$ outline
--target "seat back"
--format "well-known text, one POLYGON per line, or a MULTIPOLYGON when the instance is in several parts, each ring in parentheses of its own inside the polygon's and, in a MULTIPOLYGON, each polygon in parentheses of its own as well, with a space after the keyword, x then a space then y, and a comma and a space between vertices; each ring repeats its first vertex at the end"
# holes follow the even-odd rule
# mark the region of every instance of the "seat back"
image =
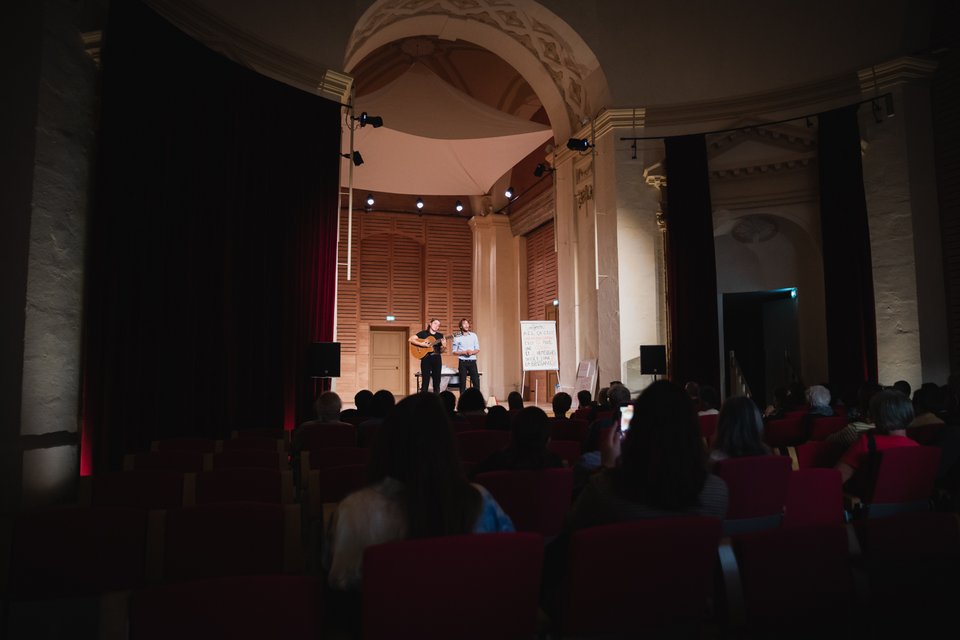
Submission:
POLYGON ((365 551, 363 566, 363 637, 369 639, 396 638, 486 640, 490 638, 513 638, 527 640, 536 636, 540 575, 543 553, 543 537, 530 533, 494 533, 400 541, 370 547, 365 551), (402 577, 402 586, 398 589, 398 577, 402 577))
POLYGON ((767 445, 771 447, 785 447, 799 444, 805 441, 807 437, 803 423, 803 414, 787 414, 783 418, 767 421, 764 426, 764 440, 767 445))
POLYGON ((877 459, 868 478, 867 491, 864 501, 869 505, 871 516, 881 515, 881 510, 888 511, 878 505, 900 505, 890 508, 896 511, 907 509, 924 508, 932 497, 941 453, 940 448, 923 446, 888 449, 876 452, 877 459))
POLYGON ((257 575, 287 573, 302 573, 303 567, 299 507, 292 505, 232 502, 203 505, 167 510, 163 525, 163 555, 162 578, 169 582, 238 575, 257 575))
POLYGON ((220 450, 220 441, 213 438, 203 437, 183 436, 185 437, 176 437, 154 440, 151 445, 151 450, 156 451, 192 451, 202 453, 211 453, 220 450))
POLYGON ((294 491, 292 473, 275 469, 228 467, 188 475, 188 480, 194 483, 196 504, 243 501, 279 504, 290 504, 294 502, 294 491))
POLYGON ((265 575, 261 576, 237 576, 155 586, 132 593, 130 607, 130 640, 167 640, 178 637, 247 639, 278 638, 317 638, 321 636, 320 619, 323 586, 320 578, 312 576, 265 575))
POLYGON ((794 471, 790 474, 787 489, 782 526, 787 527, 824 525, 828 526, 841 524, 844 518, 842 480, 840 472, 835 469, 806 468, 794 471))
POLYGON ((493 430, 475 430, 455 433, 461 460, 472 462, 478 462, 482 461, 492 454, 505 448, 510 443, 510 432, 493 430))
POLYGON ((89 490, 89 500, 84 501, 88 506, 107 507, 123 507, 147 509, 164 509, 180 507, 184 505, 184 472, 167 470, 135 470, 129 471, 99 474, 81 478, 81 494, 85 493, 89 490))
POLYGON ((846 417, 836 416, 822 416, 813 418, 810 433, 810 440, 825 440, 828 436, 845 428, 848 423, 846 417))
POLYGON ((517 531, 529 531, 539 533, 545 536, 554 536, 560 533, 572 500, 573 474, 572 469, 546 469, 537 471, 496 471, 479 474, 474 481, 487 488, 506 513, 510 516, 517 531))
POLYGON ((719 414, 709 414, 698 416, 700 435, 707 443, 711 442, 716 430, 719 414))
POLYGON ((365 465, 369 463, 370 457, 370 448, 355 447, 326 447, 309 450, 309 469, 324 469, 337 466, 354 465, 365 465))
POLYGON ((550 418, 550 438, 555 441, 572 441, 581 444, 586 438, 589 428, 589 424, 586 420, 574 419, 566 419, 550 418))
POLYGON ((249 436, 245 435, 239 437, 223 440, 221 448, 222 451, 241 450, 247 450, 252 449, 269 451, 277 453, 283 453, 286 449, 285 439, 267 437, 249 436))
POLYGON ((767 633, 805 631, 808 637, 829 628, 841 634, 851 617, 852 585, 848 556, 846 528, 841 524, 837 523, 827 526, 782 528, 734 536, 733 544, 743 599, 733 597, 729 591, 731 583, 727 582, 727 603, 743 601, 743 614, 732 616, 745 622, 748 628, 767 633))
POLYGON ((909 427, 906 432, 908 437, 922 445, 933 446, 939 444, 947 427, 946 424, 940 423, 921 425, 913 427, 909 427))
POLYGON ((186 472, 195 472, 203 470, 205 462, 203 453, 196 451, 169 450, 171 451, 155 451, 124 455, 124 470, 162 469, 186 472))
POLYGON ((357 447, 357 427, 347 423, 331 423, 304 427, 300 436, 301 450, 309 450, 326 447, 357 447))
POLYGON ((715 462, 714 473, 726 482, 729 493, 727 517, 724 526, 725 533, 732 534, 746 531, 779 526, 786 497, 788 483, 792 467, 790 459, 784 456, 769 455, 725 459, 715 462))
POLYGON ((91 595, 112 591, 138 588, 145 583, 147 548, 148 510, 139 508, 97 507, 59 507, 19 513, 14 522, 9 573, 9 593, 16 599, 21 599, 91 595))
POLYGON ((256 468, 263 469, 284 470, 290 468, 287 454, 267 450, 253 449, 235 449, 213 454, 208 454, 210 458, 209 468, 213 469, 232 468, 256 468))
POLYGON ((793 460, 795 469, 814 468, 833 468, 839 460, 843 452, 843 448, 834 443, 823 440, 812 440, 795 446, 786 448, 788 453, 793 460))
POLYGON ((635 634, 677 623, 701 620, 708 614, 721 524, 718 519, 698 517, 672 517, 593 527, 573 532, 567 553, 566 572, 557 601, 556 625, 563 636, 618 634, 635 634))
POLYGON ((571 467, 578 462, 581 454, 581 444, 577 442, 569 440, 550 440, 547 445, 547 450, 559 456, 567 465, 571 467))

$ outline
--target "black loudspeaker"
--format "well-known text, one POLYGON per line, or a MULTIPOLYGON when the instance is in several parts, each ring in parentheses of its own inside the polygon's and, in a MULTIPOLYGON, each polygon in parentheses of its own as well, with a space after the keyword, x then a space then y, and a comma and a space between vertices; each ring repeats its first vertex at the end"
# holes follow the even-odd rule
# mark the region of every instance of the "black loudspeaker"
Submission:
POLYGON ((666 373, 666 349, 665 345, 640 345, 640 358, 641 374, 654 375, 662 375, 666 373))
POLYGON ((340 377, 340 342, 319 342, 308 345, 305 367, 306 377, 325 378, 340 377))

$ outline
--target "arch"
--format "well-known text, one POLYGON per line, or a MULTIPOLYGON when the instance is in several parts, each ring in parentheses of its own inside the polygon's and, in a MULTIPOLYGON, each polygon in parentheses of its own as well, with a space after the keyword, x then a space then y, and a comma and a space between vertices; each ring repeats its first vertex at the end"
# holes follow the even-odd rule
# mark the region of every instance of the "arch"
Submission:
POLYGON ((511 0, 490 5, 480 0, 469 2, 439 1, 425 10, 417 3, 397 3, 391 0, 376 0, 359 19, 348 42, 344 66, 347 73, 375 49, 395 40, 416 36, 435 36, 450 40, 458 39, 473 43, 494 52, 514 68, 531 86, 541 101, 550 120, 556 140, 563 141, 580 127, 585 118, 591 118, 609 101, 610 91, 598 60, 584 40, 558 16, 533 0, 511 0))

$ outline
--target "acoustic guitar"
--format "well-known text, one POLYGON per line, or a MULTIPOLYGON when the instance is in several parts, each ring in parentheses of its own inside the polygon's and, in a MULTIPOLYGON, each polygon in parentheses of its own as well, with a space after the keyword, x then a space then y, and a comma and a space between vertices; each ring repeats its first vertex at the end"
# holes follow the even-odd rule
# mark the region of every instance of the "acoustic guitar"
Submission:
MULTIPOLYGON (((422 359, 434 352, 434 345, 440 340, 430 336, 422 340, 430 345, 427 347, 422 347, 409 342, 409 348, 411 356, 418 359, 422 359)), ((451 339, 456 336, 454 335, 448 335, 444 336, 444 339, 451 339)))

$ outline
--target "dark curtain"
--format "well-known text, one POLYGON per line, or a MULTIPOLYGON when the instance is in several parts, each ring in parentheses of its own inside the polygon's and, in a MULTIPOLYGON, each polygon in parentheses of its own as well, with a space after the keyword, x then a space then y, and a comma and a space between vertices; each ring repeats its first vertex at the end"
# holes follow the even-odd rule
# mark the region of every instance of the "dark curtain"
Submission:
POLYGON ((295 426, 310 403, 302 366, 308 343, 332 340, 335 287, 340 106, 262 76, 228 60, 186 36, 139 2, 114 2, 111 7, 103 54, 102 104, 97 167, 89 229, 85 311, 83 417, 85 460, 97 469, 116 468, 125 452, 145 449, 152 439, 182 435, 226 436, 233 428, 295 426))
POLYGON ((690 381, 711 385, 720 390, 718 314, 713 224, 705 139, 702 134, 665 139, 667 174, 667 238, 666 249, 668 304, 670 331, 670 377, 680 384, 690 381))
POLYGON ((839 390, 856 390, 865 380, 876 381, 878 376, 876 327, 869 228, 863 183, 860 138, 857 116, 858 105, 854 105, 819 115, 819 166, 821 225, 825 287, 825 304, 827 323, 828 370, 830 383, 839 390))

